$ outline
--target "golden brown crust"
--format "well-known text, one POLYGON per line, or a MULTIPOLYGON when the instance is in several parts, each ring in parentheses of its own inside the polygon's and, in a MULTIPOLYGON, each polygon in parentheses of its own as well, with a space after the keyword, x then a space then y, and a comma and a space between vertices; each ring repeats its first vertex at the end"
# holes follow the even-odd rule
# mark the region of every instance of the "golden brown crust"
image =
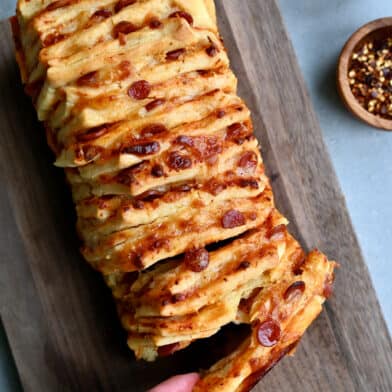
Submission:
POLYGON ((102 273, 114 296, 122 323, 128 334, 128 344, 138 358, 153 360, 184 348, 195 340, 209 337, 229 323, 250 324, 253 331, 238 349, 212 367, 197 385, 195 391, 246 391, 284 355, 292 350, 310 323, 321 310, 321 305, 330 290, 334 265, 318 252, 311 253, 306 260, 302 249, 286 230, 287 220, 277 212, 247 107, 236 93, 237 81, 229 66, 229 60, 218 31, 213 0, 19 0, 15 17, 11 20, 17 59, 26 91, 31 96, 40 120, 44 121, 48 142, 56 156, 56 166, 64 167, 78 214, 77 230, 83 242, 82 252, 88 262, 102 273), (264 322, 279 331, 279 337, 268 348, 259 343, 274 337, 259 336, 264 322))

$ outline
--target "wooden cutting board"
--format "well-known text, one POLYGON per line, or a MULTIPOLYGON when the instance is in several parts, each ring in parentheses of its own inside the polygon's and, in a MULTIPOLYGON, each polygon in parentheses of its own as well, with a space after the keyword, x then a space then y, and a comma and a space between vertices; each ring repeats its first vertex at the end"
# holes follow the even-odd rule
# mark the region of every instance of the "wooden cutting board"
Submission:
MULTIPOLYGON (((0 250, 1 259, 0 294, 1 316, 25 391, 142 391, 173 374, 206 367, 210 362, 219 339, 212 343, 205 341, 173 356, 153 363, 136 362, 127 347, 109 293, 99 276, 88 267, 79 254, 74 225, 75 219, 71 198, 62 173, 51 165, 53 159, 47 147, 41 127, 36 120, 34 112, 20 85, 8 23, 1 22, 0 70, 0 152, 1 172, 0 217, 1 221, 0 250)), ((229 51, 233 67, 239 79, 240 93, 251 107, 257 135, 262 145, 265 162, 272 179, 278 206, 291 219, 291 230, 307 249, 317 247, 341 263, 341 268, 337 274, 335 294, 327 304, 323 313, 306 334, 294 358, 286 358, 256 387, 256 391, 332 391, 392 391, 392 352, 391 341, 347 212, 346 206, 323 141, 322 135, 279 12, 274 0, 217 1, 221 31, 229 51)))

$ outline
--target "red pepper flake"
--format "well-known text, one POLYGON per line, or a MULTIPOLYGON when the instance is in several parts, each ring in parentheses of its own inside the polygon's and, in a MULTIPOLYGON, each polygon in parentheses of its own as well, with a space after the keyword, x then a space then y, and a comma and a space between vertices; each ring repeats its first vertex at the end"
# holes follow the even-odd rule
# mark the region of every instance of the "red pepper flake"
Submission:
POLYGON ((163 24, 162 23, 158 18, 154 17, 149 20, 148 24, 151 29, 156 29, 160 28, 163 24))
POLYGON ((93 71, 84 75, 77 79, 76 83, 78 86, 89 87, 94 87, 98 86, 98 73, 97 71, 93 71))
POLYGON ((240 211, 232 209, 232 210, 227 211, 222 218, 221 222, 223 228, 232 228, 244 225, 246 221, 244 216, 240 211))
POLYGON ((154 154, 160 151, 160 145, 158 141, 153 141, 151 142, 146 142, 133 145, 122 148, 121 153, 126 154, 133 154, 138 156, 142 156, 154 154))
POLYGON ((140 133, 143 138, 149 138, 154 136, 158 134, 162 134, 168 131, 168 129, 162 124, 157 123, 155 124, 150 124, 146 126, 142 129, 140 133))
POLYGON ((297 298, 301 297, 305 289, 305 282, 301 281, 296 281, 288 287, 283 295, 284 300, 288 301, 292 301, 297 298))
POLYGON ((170 61, 174 61, 179 59, 180 56, 184 54, 186 50, 184 48, 180 48, 166 53, 166 60, 170 61))
POLYGON ((116 14, 117 13, 122 9, 130 5, 134 5, 132 4, 136 3, 136 0, 121 0, 117 2, 114 9, 115 9, 116 14))
POLYGON ((158 347, 158 355, 162 357, 169 356, 173 354, 176 351, 180 349, 180 344, 178 343, 172 343, 174 344, 170 344, 158 347))
POLYGON ((76 138, 78 141, 83 142, 89 141, 95 139, 102 136, 107 133, 109 129, 107 125, 103 125, 89 129, 86 133, 77 135, 76 138))
POLYGON ((392 119, 392 36, 385 39, 370 41, 363 43, 361 47, 353 52, 348 73, 349 82, 352 93, 362 107, 376 116, 388 119, 392 119))
POLYGON ((260 324, 257 329, 257 338, 260 344, 265 347, 272 347, 277 344, 281 336, 281 332, 280 325, 276 321, 272 319, 268 319, 260 324))
POLYGON ((151 174, 155 177, 162 177, 164 174, 164 170, 161 164, 156 164, 152 167, 151 172, 151 174))
POLYGON ((178 17, 183 18, 191 25, 193 25, 193 18, 189 13, 182 11, 176 11, 169 15, 170 18, 178 17))
POLYGON ((138 100, 142 100, 147 98, 151 91, 151 86, 148 81, 144 80, 140 80, 135 82, 129 87, 128 91, 128 95, 133 98, 138 100))
POLYGON ((165 103, 165 99, 157 98, 159 99, 156 99, 147 104, 145 107, 147 111, 151 111, 165 103))
POLYGON ((53 33, 46 36, 46 37, 42 43, 43 47, 46 47, 51 46, 59 42, 65 38, 65 35, 61 34, 53 33))
POLYGON ((185 266, 189 269, 194 272, 200 272, 204 270, 208 267, 209 263, 209 252, 204 248, 200 248, 194 250, 188 251, 185 255, 184 260, 185 266))
POLYGON ((192 161, 190 157, 185 155, 181 155, 180 153, 176 152, 171 152, 169 155, 168 159, 168 163, 169 167, 177 171, 189 168, 192 166, 192 161))

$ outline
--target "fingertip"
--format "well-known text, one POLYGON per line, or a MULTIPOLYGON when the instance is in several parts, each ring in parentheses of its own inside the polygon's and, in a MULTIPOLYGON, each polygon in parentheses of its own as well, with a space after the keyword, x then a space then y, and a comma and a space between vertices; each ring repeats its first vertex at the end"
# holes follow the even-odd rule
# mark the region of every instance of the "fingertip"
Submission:
POLYGON ((199 373, 189 373, 187 374, 175 376, 167 380, 155 387, 148 391, 150 392, 191 392, 193 388, 197 382, 200 378, 199 373))

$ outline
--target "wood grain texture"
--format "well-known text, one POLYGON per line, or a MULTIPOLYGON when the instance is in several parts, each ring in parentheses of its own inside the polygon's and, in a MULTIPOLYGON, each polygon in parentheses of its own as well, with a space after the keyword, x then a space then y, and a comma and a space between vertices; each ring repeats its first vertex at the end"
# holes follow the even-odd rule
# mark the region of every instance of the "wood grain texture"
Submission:
MULTIPOLYGON (((219 335, 212 344, 207 340, 196 344, 170 358, 164 358, 152 364, 136 362, 127 347, 109 294, 99 276, 90 269, 80 256, 74 226, 75 219, 71 199, 61 171, 52 166, 53 157, 49 152, 29 100, 24 96, 17 72, 8 24, 1 23, 0 73, 0 151, 2 192, 0 196, 2 229, 0 239, 0 311, 24 389, 28 391, 142 391, 172 374, 199 369, 214 360, 215 345, 220 344, 219 335)), ((337 274, 335 296, 327 303, 325 311, 305 335, 294 359, 286 358, 256 387, 255 391, 392 391, 392 345, 333 170, 290 43, 287 37, 277 6, 273 0, 222 0, 217 2, 221 32, 229 49, 232 65, 240 81, 240 94, 252 109, 256 133, 262 145, 265 162, 271 176, 278 206, 291 220, 291 230, 308 249, 315 246, 339 261, 342 267, 337 274)))

